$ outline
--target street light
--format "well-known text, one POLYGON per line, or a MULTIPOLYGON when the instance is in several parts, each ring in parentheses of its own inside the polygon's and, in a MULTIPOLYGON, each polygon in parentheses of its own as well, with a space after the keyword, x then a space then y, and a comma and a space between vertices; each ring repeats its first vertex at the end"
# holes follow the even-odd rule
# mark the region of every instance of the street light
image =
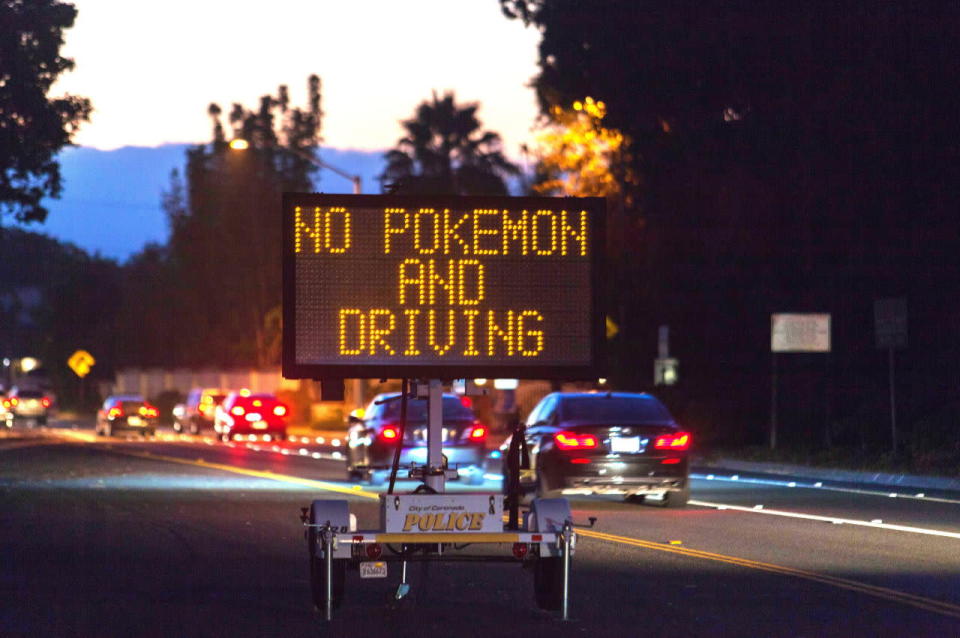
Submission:
MULTIPOLYGON (((316 166, 323 169, 327 169, 340 176, 351 181, 353 185, 353 194, 358 195, 362 193, 362 181, 360 175, 352 175, 343 170, 298 149, 292 148, 286 150, 316 166)), ((363 393, 363 389, 364 383, 362 379, 353 379, 353 398, 355 406, 360 409, 364 408, 363 393)), ((229 147, 233 150, 243 151, 249 149, 250 145, 247 139, 241 138, 235 138, 229 143, 229 147)))
MULTIPOLYGON (((341 169, 328 163, 316 158, 309 154, 294 148, 287 148, 286 150, 318 167, 329 170, 338 175, 351 181, 353 185, 353 194, 362 194, 362 183, 361 176, 357 175, 352 175, 341 169)), ((247 139, 241 138, 235 138, 229 143, 230 149, 242 151, 249 149, 250 145, 247 139)))

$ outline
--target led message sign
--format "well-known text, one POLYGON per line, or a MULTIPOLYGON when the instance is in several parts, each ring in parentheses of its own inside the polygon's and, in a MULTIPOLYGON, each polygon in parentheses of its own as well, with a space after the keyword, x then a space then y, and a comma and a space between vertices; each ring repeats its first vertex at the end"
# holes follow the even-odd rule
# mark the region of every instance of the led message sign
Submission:
POLYGON ((599 306, 598 286, 605 207, 603 198, 534 198, 285 194, 283 202, 284 246, 284 322, 283 373, 287 378, 366 377, 427 377, 596 378, 604 316, 599 306))

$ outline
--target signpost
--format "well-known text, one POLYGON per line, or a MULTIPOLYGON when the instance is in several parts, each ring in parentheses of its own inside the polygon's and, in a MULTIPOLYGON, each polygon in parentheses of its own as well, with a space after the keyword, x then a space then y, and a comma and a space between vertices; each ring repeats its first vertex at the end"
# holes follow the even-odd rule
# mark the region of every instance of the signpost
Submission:
POLYGON ((777 443, 778 417, 778 390, 777 353, 810 353, 831 351, 831 330, 830 325, 831 315, 823 313, 777 313, 771 315, 771 400, 770 423, 770 448, 775 450, 777 443))
POLYGON ((888 349, 889 390, 891 423, 891 439, 892 451, 896 454, 898 447, 898 438, 896 422, 895 371, 895 361, 894 350, 905 348, 907 344, 907 304, 905 298, 885 298, 874 300, 874 310, 876 345, 880 349, 888 349))
MULTIPOLYGON (((596 379, 601 373, 601 349, 608 332, 600 296, 605 200, 601 198, 539 198, 285 194, 283 201, 283 375, 291 379, 396 378, 416 380, 417 395, 427 397, 427 464, 409 469, 409 477, 423 479, 416 495, 392 495, 399 455, 395 455, 390 492, 381 499, 383 531, 350 530, 347 501, 318 500, 305 510, 314 602, 331 619, 335 580, 349 561, 358 562, 361 577, 385 577, 388 562, 401 562, 400 598, 407 594, 406 563, 411 560, 456 560, 457 544, 486 543, 512 546, 513 561, 532 560, 536 598, 542 608, 559 609, 567 620, 570 558, 575 544, 569 505, 565 499, 534 499, 522 534, 518 519, 519 493, 512 493, 508 529, 503 530, 503 495, 444 495, 446 478, 458 470, 447 467, 443 453, 443 384, 455 379, 490 378, 596 379), (405 548, 398 556, 382 554, 386 543, 405 548)), ((401 417, 399 444, 404 440, 405 417, 401 417)), ((522 429, 516 429, 515 440, 523 441, 522 429)), ((487 560, 504 560, 494 556, 472 557, 487 560)), ((406 389, 400 411, 405 412, 406 389)))

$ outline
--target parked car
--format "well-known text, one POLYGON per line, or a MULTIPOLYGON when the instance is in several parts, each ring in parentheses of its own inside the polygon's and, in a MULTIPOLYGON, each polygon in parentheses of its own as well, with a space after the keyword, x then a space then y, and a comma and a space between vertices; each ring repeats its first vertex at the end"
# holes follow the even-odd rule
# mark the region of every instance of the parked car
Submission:
POLYGON ((41 390, 37 389, 18 388, 14 386, 3 401, 6 424, 11 427, 20 421, 24 422, 28 425, 46 425, 49 413, 53 403, 52 398, 41 390))
POLYGON ((225 441, 238 438, 246 438, 250 440, 281 440, 285 438, 289 411, 288 407, 279 401, 274 394, 261 393, 255 394, 245 391, 229 393, 220 405, 215 409, 213 430, 225 441))
MULTIPOLYGON (((530 458, 530 470, 521 471, 521 487, 526 491, 534 491, 541 497, 559 494, 618 494, 630 499, 641 499, 672 507, 684 507, 689 499, 689 473, 688 458, 692 435, 681 430, 665 406, 650 394, 613 392, 597 393, 557 392, 546 396, 533 408, 526 421, 526 441, 530 458)), ((509 445, 507 441, 501 450, 505 454, 509 445)))
MULTIPOLYGON (((392 468, 396 446, 400 443, 401 402, 398 393, 385 393, 377 396, 363 412, 363 416, 351 415, 348 433, 346 462, 348 477, 352 480, 373 479, 375 470, 392 468)), ((482 465, 486 450, 487 426, 478 422, 468 400, 453 394, 444 394, 442 400, 442 448, 449 467, 458 469, 474 483, 482 482, 482 465)), ((408 467, 413 463, 424 465, 427 460, 427 401, 423 399, 409 399, 407 410, 407 426, 403 438, 400 460, 400 467, 408 467)))
POLYGON ((176 405, 173 409, 174 422, 173 426, 176 431, 197 434, 204 430, 213 429, 216 407, 221 404, 227 396, 227 392, 219 388, 193 388, 188 394, 184 403, 176 405))
POLYGON ((151 436, 155 434, 159 414, 159 410, 148 402, 140 395, 115 395, 107 398, 97 413, 95 428, 97 434, 103 436, 111 436, 121 433, 135 433, 145 436, 151 436))

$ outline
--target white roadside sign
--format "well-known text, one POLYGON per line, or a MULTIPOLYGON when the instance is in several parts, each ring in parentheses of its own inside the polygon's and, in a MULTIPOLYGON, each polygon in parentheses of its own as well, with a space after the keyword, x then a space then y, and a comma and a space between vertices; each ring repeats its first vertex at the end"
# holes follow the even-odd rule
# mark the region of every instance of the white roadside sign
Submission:
POLYGON ((771 315, 771 352, 831 352, 831 343, 830 314, 818 313, 780 313, 771 315))

